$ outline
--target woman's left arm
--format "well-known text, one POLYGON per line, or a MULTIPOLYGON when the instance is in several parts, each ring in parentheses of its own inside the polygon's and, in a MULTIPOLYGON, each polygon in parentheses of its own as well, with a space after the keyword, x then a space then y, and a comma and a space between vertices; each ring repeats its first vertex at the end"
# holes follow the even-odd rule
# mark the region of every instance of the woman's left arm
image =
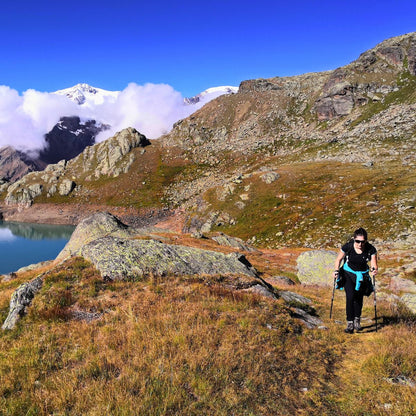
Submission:
POLYGON ((370 265, 371 263, 371 270, 373 274, 377 274, 378 272, 377 255, 377 253, 373 254, 371 257, 370 265))

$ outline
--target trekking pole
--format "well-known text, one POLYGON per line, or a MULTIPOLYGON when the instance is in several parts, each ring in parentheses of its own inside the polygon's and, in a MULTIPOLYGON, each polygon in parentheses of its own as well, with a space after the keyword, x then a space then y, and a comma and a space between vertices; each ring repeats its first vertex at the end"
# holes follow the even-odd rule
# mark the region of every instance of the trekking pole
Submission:
POLYGON ((330 311, 330 319, 332 319, 332 313, 333 307, 334 297, 336 282, 337 277, 334 277, 334 281, 332 295, 330 311))
MULTIPOLYGON (((377 312, 376 295, 376 286, 375 275, 373 272, 372 276, 373 280, 374 297, 374 301, 375 319, 375 326, 376 332, 378 331, 377 320, 377 312)), ((374 271, 374 269, 371 270, 374 271)))

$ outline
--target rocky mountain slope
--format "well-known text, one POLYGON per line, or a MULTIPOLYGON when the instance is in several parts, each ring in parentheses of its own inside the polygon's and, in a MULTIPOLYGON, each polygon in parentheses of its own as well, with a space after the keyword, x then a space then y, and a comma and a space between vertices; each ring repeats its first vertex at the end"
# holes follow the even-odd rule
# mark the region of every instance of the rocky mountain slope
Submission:
POLYGON ((31 158, 23 152, 16 150, 12 146, 8 146, 0 148, 0 179, 4 182, 14 182, 30 172, 40 170, 46 166, 46 164, 39 161, 31 158))
MULTIPOLYGON (((289 77, 243 81, 237 94, 224 95, 210 102, 189 117, 176 123, 171 133, 153 141, 145 153, 124 154, 126 168, 116 177, 100 168, 96 174, 93 154, 85 153, 78 160, 79 171, 72 169, 70 181, 77 184, 69 193, 48 194, 49 185, 39 176, 37 191, 24 204, 51 202, 89 204, 94 203, 135 208, 146 207, 175 212, 176 223, 185 231, 200 231, 221 230, 264 246, 275 247, 288 244, 318 247, 345 239, 357 223, 371 229, 373 238, 387 239, 411 245, 416 237, 413 224, 415 197, 413 190, 415 155, 413 151, 416 127, 416 83, 415 66, 416 34, 412 33, 385 41, 363 54, 350 64, 332 71, 289 77)), ((22 185, 9 188, 3 196, 8 204, 21 204, 22 185)))
POLYGON ((75 116, 70 117, 62 117, 60 121, 54 126, 52 130, 45 135, 45 146, 37 153, 28 154, 22 151, 15 150, 12 146, 7 146, 0 149, 0 179, 12 183, 23 177, 26 173, 43 170, 49 164, 56 163, 62 160, 69 160, 73 158, 83 151, 86 147, 94 144, 96 136, 102 131, 109 127, 92 120, 82 122, 79 117, 75 116))
MULTIPOLYGON (((77 156, 88 146, 95 144, 95 139, 99 133, 112 127, 102 122, 90 119, 81 120, 79 116, 69 115, 61 117, 60 121, 53 127, 51 131, 45 134, 45 146, 38 152, 26 153, 22 151, 17 151, 11 145, 0 149, 0 180, 12 183, 19 179, 27 173, 42 170, 48 164, 56 163, 62 160, 69 160, 77 156)), ((121 91, 109 91, 93 87, 87 84, 83 83, 69 88, 57 91, 51 94, 63 95, 83 107, 92 109, 105 103, 115 103, 121 91)), ((208 89, 193 97, 184 99, 184 105, 195 106, 200 106, 223 94, 232 94, 238 92, 238 87, 223 86, 208 89)))

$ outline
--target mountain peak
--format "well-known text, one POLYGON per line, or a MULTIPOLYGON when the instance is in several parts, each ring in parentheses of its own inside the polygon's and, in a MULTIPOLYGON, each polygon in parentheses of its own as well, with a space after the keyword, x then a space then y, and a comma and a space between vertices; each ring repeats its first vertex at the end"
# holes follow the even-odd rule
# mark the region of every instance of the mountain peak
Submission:
POLYGON ((64 95, 73 101, 80 105, 86 105, 90 104, 94 105, 101 104, 108 97, 116 98, 120 92, 116 91, 110 91, 98 88, 93 87, 86 83, 79 83, 72 87, 65 89, 59 90, 54 92, 55 94, 64 95))
POLYGON ((237 93, 239 88, 234 86, 221 86, 209 88, 193 97, 184 98, 184 102, 187 104, 195 104, 199 102, 203 102, 205 103, 221 95, 237 93))

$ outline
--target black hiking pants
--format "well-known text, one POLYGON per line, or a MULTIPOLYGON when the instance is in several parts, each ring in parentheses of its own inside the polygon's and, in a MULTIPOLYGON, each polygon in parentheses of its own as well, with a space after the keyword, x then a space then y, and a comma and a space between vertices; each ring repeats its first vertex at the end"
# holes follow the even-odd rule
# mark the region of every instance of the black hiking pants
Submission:
POLYGON ((346 295, 346 311, 347 321, 353 321, 355 317, 361 317, 361 313, 363 304, 363 294, 355 290, 356 280, 356 275, 345 270, 343 272, 345 275, 345 281, 344 288, 346 295))

